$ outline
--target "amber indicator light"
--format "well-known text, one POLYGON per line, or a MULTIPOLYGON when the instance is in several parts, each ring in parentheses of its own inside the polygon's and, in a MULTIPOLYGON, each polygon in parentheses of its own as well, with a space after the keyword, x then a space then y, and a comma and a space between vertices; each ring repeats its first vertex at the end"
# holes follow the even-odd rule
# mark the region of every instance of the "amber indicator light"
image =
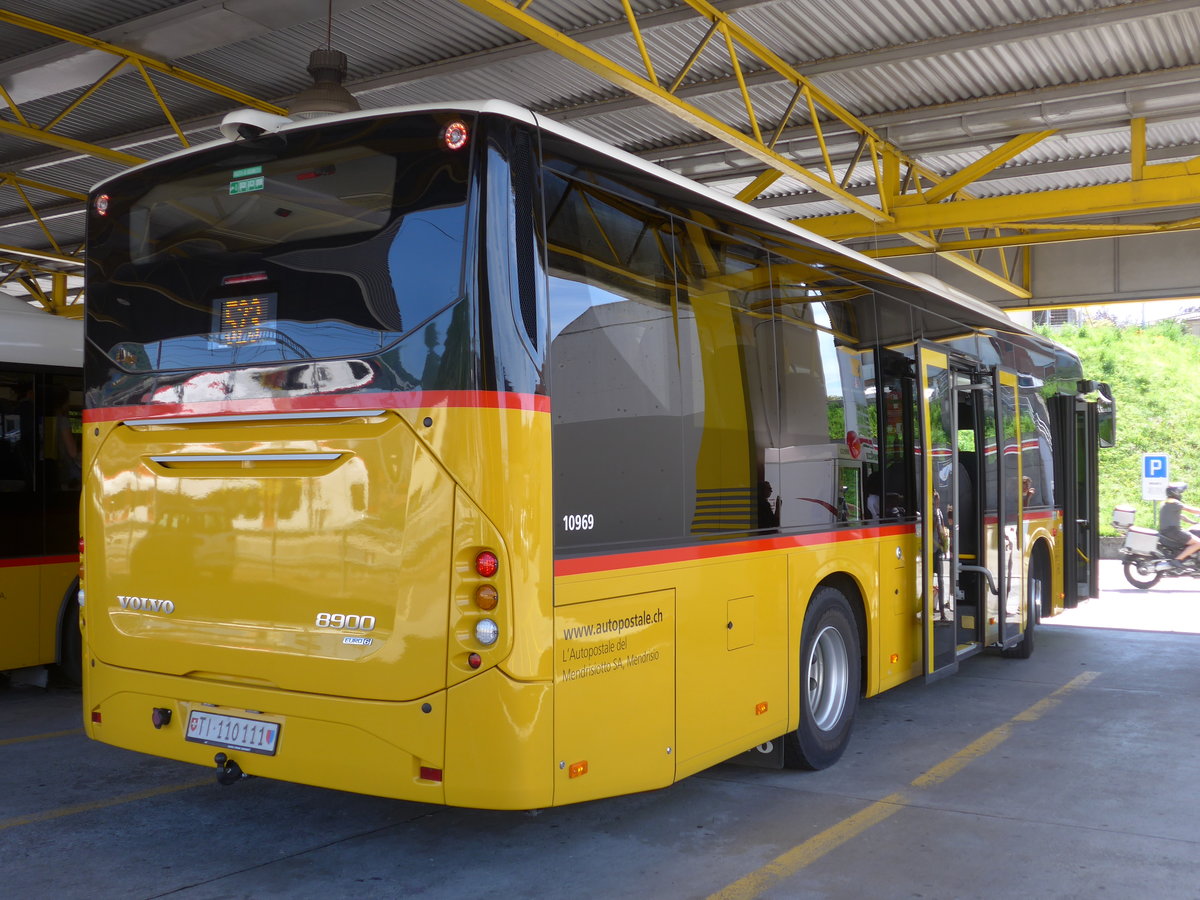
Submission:
POLYGON ((489 611, 495 609, 498 603, 498 592, 494 586, 490 584, 484 584, 477 588, 475 594, 475 604, 480 610, 489 611))
POLYGON ((569 768, 569 777, 573 779, 574 778, 579 777, 588 773, 588 761, 581 761, 570 765, 569 768))

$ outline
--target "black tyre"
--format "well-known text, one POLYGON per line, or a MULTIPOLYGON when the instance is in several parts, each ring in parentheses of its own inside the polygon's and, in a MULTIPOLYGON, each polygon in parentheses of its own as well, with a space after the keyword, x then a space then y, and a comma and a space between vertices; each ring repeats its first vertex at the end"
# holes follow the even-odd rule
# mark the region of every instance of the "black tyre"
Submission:
POLYGON ((830 586, 818 588, 811 600, 803 627, 800 658, 800 722, 798 728, 784 737, 785 763, 789 768, 824 769, 840 759, 848 743, 860 695, 861 667, 859 636, 850 604, 840 591, 830 586))
POLYGON ((59 638, 59 661, 57 666, 60 677, 71 685, 78 686, 82 683, 82 639, 79 620, 80 612, 78 600, 78 579, 69 590, 64 605, 59 638))
MULTIPOLYGON (((1134 587, 1143 590, 1148 590, 1161 580, 1161 573, 1148 568, 1145 573, 1139 571, 1138 564, 1136 560, 1124 560, 1123 569, 1126 580, 1134 587)), ((1152 567, 1154 561, 1149 561, 1152 567)))

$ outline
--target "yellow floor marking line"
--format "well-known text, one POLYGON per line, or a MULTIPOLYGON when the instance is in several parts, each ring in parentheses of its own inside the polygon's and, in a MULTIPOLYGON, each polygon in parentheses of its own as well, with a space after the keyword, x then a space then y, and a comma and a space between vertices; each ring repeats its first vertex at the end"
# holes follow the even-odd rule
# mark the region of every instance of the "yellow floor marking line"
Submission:
POLYGON ((209 785, 214 782, 211 775, 202 780, 198 780, 155 788, 111 798, 61 808, 0 821, 0 830, 48 821, 80 813, 93 811, 182 791, 203 785, 209 785))
MULTIPOLYGON (((768 889, 908 806, 910 793, 902 791, 891 794, 807 840, 711 896, 708 900, 752 900, 768 889)), ((1036 721, 1061 702, 1066 695, 1092 682, 1101 673, 1085 671, 1049 695, 977 739, 952 756, 928 770, 909 783, 913 788, 924 789, 943 783, 972 762, 999 746, 1013 733, 1015 723, 1026 723, 1036 721)))
POLYGON ((84 733, 82 728, 76 728, 67 730, 45 733, 14 738, 0 739, 0 746, 4 746, 22 743, 56 738, 61 737, 80 735, 84 733))

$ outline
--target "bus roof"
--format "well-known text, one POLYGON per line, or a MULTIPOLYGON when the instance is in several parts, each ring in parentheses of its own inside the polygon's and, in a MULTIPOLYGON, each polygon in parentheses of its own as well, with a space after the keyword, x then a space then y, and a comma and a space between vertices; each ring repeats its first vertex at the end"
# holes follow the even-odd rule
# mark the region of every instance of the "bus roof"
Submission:
POLYGON ((81 368, 83 360, 83 320, 54 316, 13 298, 0 297, 0 363, 10 363, 81 368))
MULTIPOLYGON (((1047 339, 1016 322, 1001 310, 933 276, 896 269, 749 204, 700 184, 659 165, 647 161, 574 128, 506 101, 494 100, 475 100, 376 108, 349 113, 288 121, 283 117, 275 117, 278 126, 270 129, 271 133, 284 133, 322 123, 336 123, 394 115, 448 111, 495 115, 526 123, 649 174, 655 179, 751 218, 766 227, 841 255, 923 291, 933 293, 968 312, 973 321, 983 320, 999 330, 1033 337, 1041 343, 1047 339)), ((135 167, 151 166, 162 161, 186 156, 204 149, 230 143, 225 137, 175 152, 135 167)), ((262 119, 262 114, 254 111, 235 111, 225 116, 225 122, 236 121, 247 112, 262 119)), ((95 184, 94 190, 132 170, 127 170, 95 184)))

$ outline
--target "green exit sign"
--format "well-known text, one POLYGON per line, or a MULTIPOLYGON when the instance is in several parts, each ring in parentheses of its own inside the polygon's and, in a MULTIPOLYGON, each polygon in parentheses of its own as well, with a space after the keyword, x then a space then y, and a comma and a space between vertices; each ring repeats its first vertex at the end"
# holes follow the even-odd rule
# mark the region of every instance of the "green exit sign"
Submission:
POLYGON ((229 194, 234 195, 263 190, 265 185, 265 180, 263 176, 256 177, 232 181, 229 186, 229 194))

